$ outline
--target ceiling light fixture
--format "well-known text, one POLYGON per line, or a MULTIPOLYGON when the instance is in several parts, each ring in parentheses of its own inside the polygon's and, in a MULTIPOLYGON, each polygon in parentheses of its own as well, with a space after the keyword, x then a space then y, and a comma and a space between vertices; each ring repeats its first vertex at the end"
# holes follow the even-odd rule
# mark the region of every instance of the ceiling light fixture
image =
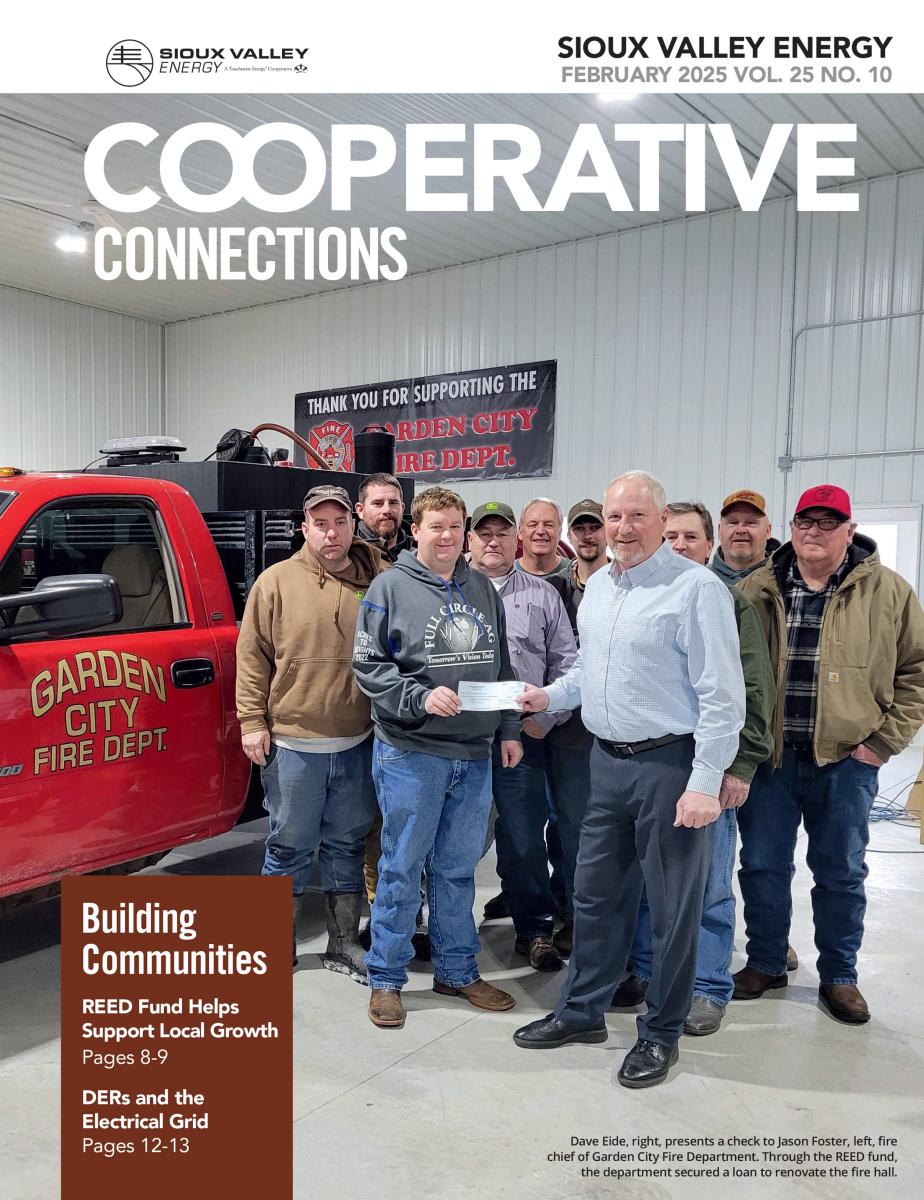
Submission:
POLYGON ((55 246, 64 253, 74 253, 81 254, 86 252, 87 248, 87 239, 85 234, 81 233, 61 235, 56 241, 55 246))

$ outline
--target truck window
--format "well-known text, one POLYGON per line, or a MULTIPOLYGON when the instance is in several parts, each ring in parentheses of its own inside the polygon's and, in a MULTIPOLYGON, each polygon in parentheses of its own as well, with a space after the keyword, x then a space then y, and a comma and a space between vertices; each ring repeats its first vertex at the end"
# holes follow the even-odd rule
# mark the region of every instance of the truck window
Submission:
POLYGON ((122 620, 102 629, 130 630, 172 625, 186 621, 181 592, 166 541, 153 506, 139 500, 107 499, 66 499, 47 506, 24 528, 0 567, 0 594, 32 590, 45 577, 102 572, 111 575, 119 586, 123 603, 122 620))

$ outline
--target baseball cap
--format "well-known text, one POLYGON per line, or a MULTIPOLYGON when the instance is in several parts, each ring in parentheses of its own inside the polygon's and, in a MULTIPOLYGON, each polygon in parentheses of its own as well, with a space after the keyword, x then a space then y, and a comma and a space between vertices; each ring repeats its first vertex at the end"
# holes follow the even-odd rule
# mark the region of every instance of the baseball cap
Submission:
POLYGON ((569 526, 582 517, 588 517, 597 521, 603 524, 603 509, 600 502, 588 498, 580 501, 573 505, 568 513, 568 524, 569 526))
POLYGON ((341 505, 352 513, 353 509, 353 504, 346 489, 333 485, 320 485, 309 490, 304 499, 303 504, 304 509, 309 510, 322 503, 333 502, 341 505))
POLYGON ((474 512, 471 519, 471 528, 476 528, 481 521, 488 517, 498 517, 515 527, 517 523, 512 508, 508 505, 501 502, 489 501, 477 507, 474 512))
POLYGON ((851 518, 851 503, 848 493, 843 489, 834 485, 824 484, 807 489, 801 496, 794 510, 794 516, 807 509, 817 507, 829 509, 847 519, 851 518))
POLYGON ((767 503, 765 497, 753 490, 747 489, 740 489, 727 496, 722 503, 720 514, 724 515, 727 509, 737 504, 746 504, 756 509, 762 516, 766 516, 767 503))

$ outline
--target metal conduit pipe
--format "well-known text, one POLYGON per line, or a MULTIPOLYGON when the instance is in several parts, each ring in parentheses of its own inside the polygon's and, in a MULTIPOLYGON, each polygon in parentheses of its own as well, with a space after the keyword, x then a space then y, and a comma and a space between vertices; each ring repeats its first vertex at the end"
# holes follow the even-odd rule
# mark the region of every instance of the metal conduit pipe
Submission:
MULTIPOLYGON (((924 453, 924 447, 895 450, 834 454, 792 455, 792 446, 796 396, 795 371, 798 342, 804 334, 814 331, 866 325, 879 322, 915 317, 924 317, 924 307, 916 310, 802 326, 793 336, 791 345, 789 379, 789 400, 784 453, 778 461, 779 469, 784 473, 783 512, 787 511, 787 475, 793 464, 798 462, 844 460, 888 457, 924 453)), ((793 276, 795 294, 796 253, 794 253, 793 276)), ((794 242, 797 246, 798 220, 797 216, 794 242)))

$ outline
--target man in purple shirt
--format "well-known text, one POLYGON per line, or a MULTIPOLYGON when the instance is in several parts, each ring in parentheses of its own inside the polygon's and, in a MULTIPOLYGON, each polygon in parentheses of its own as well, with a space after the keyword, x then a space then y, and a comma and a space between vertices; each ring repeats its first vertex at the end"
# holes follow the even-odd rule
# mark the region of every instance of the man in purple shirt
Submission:
MULTIPOLYGON (((549 818, 546 778, 548 747, 544 739, 549 730, 569 717, 570 711, 557 714, 538 713, 523 720, 523 759, 513 770, 501 766, 499 745, 494 742, 493 795, 499 818, 496 827, 498 871, 505 884, 516 934, 515 948, 538 971, 560 970, 564 960, 552 943, 554 908, 544 831, 549 818)), ((469 538, 470 566, 489 577, 504 604, 511 664, 518 680, 542 686, 562 676, 575 660, 576 646, 567 612, 555 587, 540 578, 515 568, 516 520, 509 505, 492 501, 474 510, 469 538)))

